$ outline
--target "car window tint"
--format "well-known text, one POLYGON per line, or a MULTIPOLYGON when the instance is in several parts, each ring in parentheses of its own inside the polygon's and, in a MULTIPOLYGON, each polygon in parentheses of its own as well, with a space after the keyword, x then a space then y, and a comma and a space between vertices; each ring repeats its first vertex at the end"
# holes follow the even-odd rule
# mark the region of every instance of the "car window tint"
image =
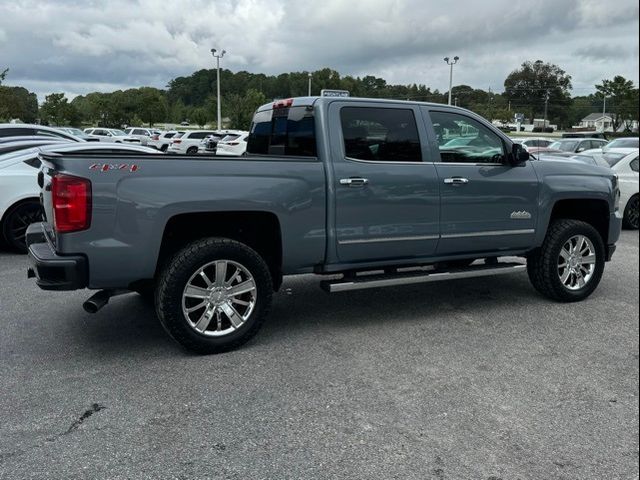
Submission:
POLYGON ((359 107, 343 107, 340 112, 345 153, 346 157, 362 160, 381 161, 417 162, 422 161, 420 142, 414 112, 410 109, 359 107))
POLYGON ((305 107, 287 107, 260 111, 255 114, 247 140, 247 153, 254 154, 292 156, 316 156, 315 123, 313 112, 305 107))
POLYGON ((502 163, 504 159, 504 147, 501 138, 494 132, 474 119, 457 113, 445 112, 431 112, 430 114, 434 130, 436 134, 442 162, 457 163, 502 163))
POLYGON ((188 138, 191 139, 202 139, 206 137, 206 136, 210 134, 210 132, 193 132, 189 134, 188 138))

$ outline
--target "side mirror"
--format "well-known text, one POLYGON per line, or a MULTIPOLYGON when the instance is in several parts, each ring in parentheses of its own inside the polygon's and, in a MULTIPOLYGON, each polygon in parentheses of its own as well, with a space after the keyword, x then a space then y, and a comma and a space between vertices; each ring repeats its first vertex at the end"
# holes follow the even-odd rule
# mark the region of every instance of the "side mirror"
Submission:
POLYGON ((585 148, 583 147, 579 147, 576 151, 576 153, 579 153, 585 151, 585 148))
POLYGON ((530 155, 528 151, 520 144, 514 143, 512 147, 512 151, 511 158, 513 163, 516 164, 523 163, 530 159, 530 155))

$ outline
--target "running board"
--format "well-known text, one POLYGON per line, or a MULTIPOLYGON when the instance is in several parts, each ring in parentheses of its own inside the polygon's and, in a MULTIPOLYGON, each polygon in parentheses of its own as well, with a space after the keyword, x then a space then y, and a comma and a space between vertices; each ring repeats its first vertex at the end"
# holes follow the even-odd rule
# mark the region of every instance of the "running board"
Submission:
POLYGON ((478 264, 467 268, 448 271, 431 270, 429 272, 422 270, 386 275, 367 275, 347 277, 341 279, 322 281, 320 287, 329 293, 371 288, 385 287, 460 279, 515 273, 526 270, 526 264, 520 263, 498 263, 492 265, 478 264))

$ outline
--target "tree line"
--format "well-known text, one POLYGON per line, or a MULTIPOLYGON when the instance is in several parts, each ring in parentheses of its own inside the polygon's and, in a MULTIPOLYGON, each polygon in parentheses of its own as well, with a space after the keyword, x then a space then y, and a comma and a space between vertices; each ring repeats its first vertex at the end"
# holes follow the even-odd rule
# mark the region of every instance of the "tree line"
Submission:
MULTIPOLYGON (((105 93, 95 92, 80 96, 69 101, 63 93, 51 93, 38 108, 36 95, 21 87, 10 87, 1 85, 9 70, 0 70, 0 120, 18 118, 26 122, 38 121, 54 125, 94 125, 117 128, 126 125, 187 122, 201 126, 215 121, 217 109, 216 90, 216 70, 204 68, 190 75, 172 79, 164 90, 151 87, 144 87, 105 93)), ((460 84, 452 88, 452 97, 457 105, 472 110, 490 120, 513 121, 514 113, 521 113, 530 119, 546 117, 550 123, 566 128, 576 124, 589 113, 602 111, 603 98, 606 97, 607 113, 613 113, 615 126, 629 126, 639 115, 638 88, 630 81, 621 76, 605 79, 595 87, 595 92, 586 96, 572 96, 572 77, 559 66, 539 60, 524 62, 506 77, 501 94, 460 84)), ((412 100, 440 103, 447 103, 449 93, 431 89, 423 84, 389 84, 385 79, 369 75, 361 77, 342 76, 335 70, 326 68, 312 72, 294 72, 277 75, 256 74, 244 71, 221 70, 222 116, 228 119, 227 127, 247 129, 253 113, 258 106, 274 99, 307 95, 310 78, 312 95, 318 95, 321 89, 337 89, 348 90, 352 96, 412 100)))

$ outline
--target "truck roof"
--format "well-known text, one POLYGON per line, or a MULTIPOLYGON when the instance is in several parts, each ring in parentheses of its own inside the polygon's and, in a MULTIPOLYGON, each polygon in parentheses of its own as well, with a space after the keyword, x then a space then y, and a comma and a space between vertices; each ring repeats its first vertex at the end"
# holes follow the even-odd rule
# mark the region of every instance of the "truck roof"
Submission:
POLYGON ((338 101, 352 103, 386 103, 428 106, 436 106, 439 108, 444 108, 462 111, 469 111, 466 109, 445 104, 409 100, 403 100, 379 98, 355 97, 318 96, 317 96, 305 96, 301 97, 295 97, 284 99, 278 99, 260 106, 257 111, 271 110, 275 106, 279 105, 283 107, 296 107, 313 106, 338 101))

